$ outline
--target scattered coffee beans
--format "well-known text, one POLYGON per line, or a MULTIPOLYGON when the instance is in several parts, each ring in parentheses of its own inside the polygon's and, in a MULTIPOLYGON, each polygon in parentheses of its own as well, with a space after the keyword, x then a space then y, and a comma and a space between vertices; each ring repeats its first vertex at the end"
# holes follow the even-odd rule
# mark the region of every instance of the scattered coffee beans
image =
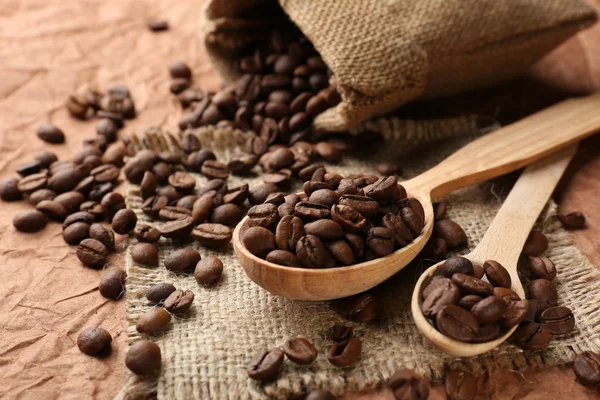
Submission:
POLYGON ((125 361, 127 368, 137 375, 149 375, 158 372, 161 368, 161 351, 159 346, 152 342, 147 340, 139 340, 131 346, 126 356, 125 361))
POLYGON ((121 209, 115 214, 112 220, 112 227, 115 232, 119 234, 126 234, 130 232, 134 229, 137 222, 137 216, 132 210, 128 209, 121 209))
POLYGON ((171 315, 163 308, 152 308, 140 316, 136 324, 136 330, 141 333, 152 334, 164 329, 168 325, 171 320, 171 315))
POLYGON ((184 291, 180 290, 176 290, 168 296, 164 302, 164 306, 168 311, 176 314, 183 313, 187 312, 190 308, 193 303, 194 296, 193 292, 188 290, 184 291))
POLYGON ((171 271, 179 273, 184 271, 193 269, 200 260, 201 258, 200 254, 197 251, 190 248, 185 248, 176 250, 168 255, 164 260, 164 264, 165 268, 171 271))
POLYGON ((200 284, 208 285, 212 285, 216 284, 221 281, 222 277, 223 268, 223 263, 218 257, 214 256, 206 256, 197 263, 194 272, 194 277, 196 281, 200 284))
POLYGON ((287 340, 284 346, 283 351, 287 357, 287 358, 296 363, 302 365, 306 365, 311 363, 317 358, 318 352, 314 345, 304 338, 298 337, 287 340))
POLYGON ((80 333, 77 339, 77 345, 81 352, 91 356, 95 356, 107 354, 111 347, 112 337, 109 332, 102 328, 87 328, 80 333))
POLYGON ((177 289, 170 283, 160 283, 151 287, 147 290, 145 295, 147 299, 151 302, 156 303, 160 302, 164 300, 172 293, 177 289))
POLYGON ((149 243, 141 242, 133 245, 130 250, 133 261, 139 264, 147 266, 158 266, 158 250, 155 245, 149 243))

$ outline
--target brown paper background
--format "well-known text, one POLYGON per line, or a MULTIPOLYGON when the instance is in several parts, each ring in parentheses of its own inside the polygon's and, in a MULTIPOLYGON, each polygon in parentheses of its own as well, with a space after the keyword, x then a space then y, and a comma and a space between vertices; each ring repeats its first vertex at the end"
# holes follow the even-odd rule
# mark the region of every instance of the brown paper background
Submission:
MULTIPOLYGON (((215 89, 221 84, 202 51, 198 33, 202 1, 180 0, 176 2, 133 0, 77 1, 3 0, 0 6, 0 177, 11 176, 19 163, 29 160, 42 148, 54 151, 64 160, 80 148, 82 140, 94 134, 95 123, 71 120, 62 104, 70 93, 88 86, 105 89, 114 84, 126 84, 132 91, 140 117, 127 123, 122 133, 137 131, 146 126, 157 125, 173 129, 180 116, 178 105, 168 91, 167 64, 179 58, 192 65, 197 84, 204 89, 215 89), (47 145, 36 138, 35 128, 49 119, 68 134, 65 145, 47 145), (169 19, 171 31, 154 34, 145 29, 145 20, 158 17, 169 19)), ((113 398, 123 385, 124 331, 124 301, 106 301, 96 290, 101 273, 79 265, 73 248, 63 242, 59 224, 51 224, 39 234, 16 233, 10 222, 15 213, 30 206, 23 203, 0 203, 0 398, 48 399, 61 398, 113 398), (102 326, 113 334, 113 353, 101 361, 81 354, 75 344, 78 332, 89 326, 102 326)), ((581 93, 600 88, 600 25, 560 47, 532 70, 533 80, 522 80, 490 90, 463 95, 451 103, 437 102, 428 107, 408 106, 403 113, 419 116, 425 108, 443 116, 475 111, 494 116, 506 122, 558 99, 564 91, 581 93)), ((588 229, 574 233, 575 242, 596 265, 600 265, 599 233, 600 217, 597 194, 600 189, 600 138, 585 141, 575 162, 580 166, 566 186, 560 203, 567 209, 584 211, 589 221, 588 229)), ((574 383, 572 371, 553 368, 522 376, 511 372, 496 373, 487 383, 485 390, 496 398, 545 398, 596 398, 599 393, 586 390, 574 383)), ((122 255, 116 254, 110 258, 110 266, 123 268, 122 255)), ((377 393, 373 397, 390 396, 377 393)), ((600 0, 594 0, 599 9, 600 0)))

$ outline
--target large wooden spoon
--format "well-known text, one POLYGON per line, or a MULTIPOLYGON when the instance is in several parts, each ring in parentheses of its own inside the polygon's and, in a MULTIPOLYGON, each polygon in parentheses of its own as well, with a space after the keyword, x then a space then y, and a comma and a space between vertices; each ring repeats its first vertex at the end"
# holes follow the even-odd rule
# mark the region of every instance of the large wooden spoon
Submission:
POLYGON ((242 244, 241 234, 245 227, 246 218, 236 227, 233 237, 234 249, 246 273, 254 282, 274 294, 292 299, 305 300, 325 300, 350 296, 367 290, 386 280, 409 264, 423 248, 431 236, 433 225, 433 214, 432 201, 454 190, 516 170, 586 137, 600 130, 600 92, 590 96, 567 100, 477 139, 465 146, 433 168, 414 178, 402 183, 410 195, 420 200, 425 212, 425 225, 420 236, 407 246, 385 257, 349 266, 325 269, 291 268, 270 263, 251 254, 242 244))
MULTIPOLYGON (((521 175, 509 194, 481 241, 473 251, 464 256, 474 264, 481 265, 487 260, 495 260, 507 269, 511 276, 512 288, 522 299, 526 297, 517 272, 517 264, 525 242, 536 220, 546 204, 577 149, 577 144, 570 147, 528 166, 521 175)), ((413 292, 411 307, 413 318, 418 329, 436 347, 449 354, 459 357, 466 357, 481 354, 495 348, 510 337, 517 327, 513 327, 500 337, 492 341, 475 344, 461 342, 448 338, 427 321, 421 310, 422 297, 421 293, 444 260, 427 269, 420 277, 413 292)))

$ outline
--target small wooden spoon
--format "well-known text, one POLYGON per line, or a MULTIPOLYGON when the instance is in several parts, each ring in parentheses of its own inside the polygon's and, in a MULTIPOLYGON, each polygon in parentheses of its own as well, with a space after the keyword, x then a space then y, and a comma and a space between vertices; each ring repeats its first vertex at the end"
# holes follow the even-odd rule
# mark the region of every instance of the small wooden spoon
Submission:
POLYGON ((433 214, 432 201, 454 190, 516 170, 597 132, 600 128, 600 92, 590 96, 567 100, 530 116, 522 120, 474 140, 433 168, 414 178, 402 183, 410 195, 420 200, 425 212, 425 225, 420 235, 410 244, 385 257, 349 266, 324 269, 293 268, 270 263, 251 254, 242 244, 241 237, 247 217, 236 227, 233 236, 234 249, 246 273, 254 282, 274 294, 292 299, 305 300, 325 300, 350 296, 367 290, 384 281, 402 269, 413 260, 429 240, 433 227, 433 214))
MULTIPOLYGON (((517 272, 517 264, 525 242, 534 224, 547 202, 576 151, 578 145, 574 145, 527 167, 514 186, 481 241, 472 252, 464 256, 474 264, 482 266, 486 260, 495 260, 505 267, 510 274, 512 282, 512 288, 522 299, 527 298, 517 272)), ((474 344, 457 341, 449 338, 437 330, 424 316, 421 311, 422 291, 429 283, 436 270, 444 261, 427 269, 420 277, 413 292, 411 307, 414 321, 421 333, 440 350, 457 357, 468 357, 484 353, 496 347, 509 338, 518 326, 509 329, 503 336, 489 342, 474 344)))

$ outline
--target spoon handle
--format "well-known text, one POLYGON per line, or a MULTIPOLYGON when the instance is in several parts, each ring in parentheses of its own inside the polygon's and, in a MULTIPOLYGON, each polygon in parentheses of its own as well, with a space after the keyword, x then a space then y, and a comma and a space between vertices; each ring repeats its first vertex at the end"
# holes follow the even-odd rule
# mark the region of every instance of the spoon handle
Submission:
POLYGON ((600 91, 590 96, 566 100, 498 130, 472 141, 436 166, 422 174, 404 183, 408 191, 429 191, 433 200, 457 189, 519 169, 553 152, 578 141, 600 130, 600 91))
MULTIPOLYGON (((501 207, 481 241, 469 255, 470 259, 480 265, 486 260, 491 259, 497 261, 505 267, 511 275, 513 283, 518 283, 517 264, 525 242, 539 215, 542 211, 577 149, 577 145, 572 145, 527 167, 520 176, 501 207)), ((522 290, 522 285, 513 285, 513 290, 522 290)), ((524 292, 518 294, 524 297, 524 292)))

